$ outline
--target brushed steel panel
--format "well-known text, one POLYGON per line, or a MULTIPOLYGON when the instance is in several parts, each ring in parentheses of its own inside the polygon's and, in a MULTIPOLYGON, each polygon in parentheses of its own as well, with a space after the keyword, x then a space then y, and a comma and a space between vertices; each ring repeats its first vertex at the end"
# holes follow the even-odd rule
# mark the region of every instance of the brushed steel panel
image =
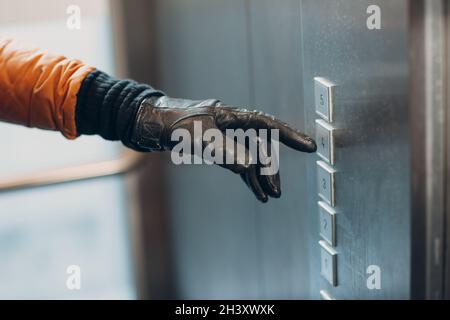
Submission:
MULTIPOLYGON (((329 293, 337 299, 407 299, 410 295, 410 169, 410 149, 408 95, 409 69, 408 64, 408 1, 378 1, 382 15, 382 26, 380 30, 370 30, 366 27, 367 9, 373 2, 364 0, 340 0, 332 1, 302 0, 302 25, 305 122, 308 133, 314 135, 316 119, 314 77, 323 77, 338 85, 333 96, 333 126, 339 129, 335 149, 336 161, 333 167, 340 173, 335 185, 336 200, 336 210, 340 212, 336 230, 339 239, 335 250, 339 252, 338 287, 330 288, 329 293), (367 285, 367 268, 371 265, 380 266, 382 277, 382 290, 368 290, 367 285)), ((320 275, 320 256, 316 250, 310 250, 311 292, 314 297, 319 298, 319 291, 328 285, 320 275)), ((308 159, 307 168, 309 212, 317 212, 317 193, 316 160, 308 159)), ((309 218, 310 242, 312 249, 320 238, 317 229, 319 225, 318 214, 310 214, 309 218)))
MULTIPOLYGON (((303 154, 281 146, 280 151, 280 171, 282 195, 280 199, 272 199, 266 204, 255 204, 256 218, 259 226, 261 290, 263 298, 300 299, 310 298, 309 281, 309 263, 306 258, 311 247, 308 241, 308 218, 310 214, 305 206, 307 199, 306 160, 318 158, 313 154, 303 154)), ((300 6, 299 0, 249 0, 249 40, 251 44, 252 62, 250 71, 252 87, 252 106, 276 116, 302 131, 305 130, 303 95, 302 60, 300 6)))
MULTIPOLYGON (((169 183, 171 215, 171 230, 177 292, 181 299, 202 299, 261 298, 261 287, 259 255, 260 237, 256 207, 257 201, 238 176, 216 166, 169 166, 169 183)), ((250 95, 249 62, 246 3, 238 0, 225 1, 217 0, 161 0, 156 3, 154 36, 157 61, 158 80, 155 85, 171 96, 196 99, 217 98, 229 104, 250 106, 250 95)))

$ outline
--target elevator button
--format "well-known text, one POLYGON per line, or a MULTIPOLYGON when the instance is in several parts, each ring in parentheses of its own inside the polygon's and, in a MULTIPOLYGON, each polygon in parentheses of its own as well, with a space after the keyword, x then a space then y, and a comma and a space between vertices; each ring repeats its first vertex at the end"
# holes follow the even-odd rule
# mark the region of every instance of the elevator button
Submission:
POLYGON ((333 122, 333 97, 334 93, 335 85, 329 81, 323 78, 319 77, 314 77, 315 89, 314 88, 315 95, 315 105, 316 113, 324 119, 329 122, 333 122))
POLYGON ((319 241, 321 253, 321 275, 333 286, 337 286, 337 252, 333 249, 327 245, 324 240, 319 241))
POLYGON ((322 300, 336 300, 325 290, 320 290, 320 295, 322 300))
POLYGON ((320 234, 322 238, 332 246, 336 246, 336 212, 329 206, 324 202, 320 201, 318 202, 319 210, 319 214, 320 234))
POLYGON ((317 150, 317 154, 323 159, 329 163, 333 165, 335 161, 334 144, 334 128, 325 121, 320 119, 316 119, 316 134, 317 150))
POLYGON ((335 206, 335 176, 336 170, 332 168, 322 161, 317 161, 317 165, 318 171, 317 170, 318 195, 328 204, 333 207, 335 206))

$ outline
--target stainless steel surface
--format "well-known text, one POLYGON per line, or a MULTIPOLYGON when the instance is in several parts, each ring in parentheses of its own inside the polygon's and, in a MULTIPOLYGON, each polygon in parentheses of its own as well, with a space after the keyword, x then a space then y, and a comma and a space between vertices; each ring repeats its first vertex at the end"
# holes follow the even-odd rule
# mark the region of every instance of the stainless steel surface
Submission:
MULTIPOLYGON (((177 289, 180 298, 263 298, 262 276, 262 235, 257 200, 253 199, 238 177, 217 166, 180 166, 170 165, 169 169, 172 231, 175 262, 175 276, 178 280, 177 289)), ((197 99, 218 98, 231 104, 248 106, 252 104, 250 65, 252 59, 249 47, 248 12, 248 3, 242 1, 162 0, 156 2, 158 11, 154 18, 157 43, 156 49, 159 78, 155 85, 171 96, 197 99)))
POLYGON ((323 201, 318 201, 319 211, 319 232, 323 239, 328 242, 332 246, 336 246, 336 212, 323 201))
MULTIPOLYGON (((305 175, 307 158, 317 158, 313 155, 300 154, 282 146, 280 150, 280 171, 282 187, 282 198, 264 205, 257 203, 254 207, 259 236, 260 252, 259 269, 262 298, 281 298, 298 299, 310 297, 309 278, 309 264, 304 260, 312 246, 308 243, 307 223, 310 215, 305 205, 307 190, 305 175)), ((302 65, 301 21, 300 4, 299 0, 283 0, 282 2, 270 0, 250 0, 248 4, 248 23, 250 39, 250 51, 253 57, 250 64, 252 103, 254 107, 273 114, 286 121, 300 130, 304 130, 304 123, 302 65)))
POLYGON ((224 1, 191 0, 189 4, 181 0, 157 0, 151 38, 155 42, 157 66, 155 85, 170 95, 189 98, 219 98, 227 103, 260 109, 278 116, 313 136, 316 132, 316 108, 315 77, 322 77, 337 85, 332 95, 332 118, 327 111, 323 113, 335 129, 336 209, 339 214, 336 224, 338 262, 337 275, 339 286, 334 287, 321 276, 321 255, 316 243, 321 239, 318 230, 319 222, 317 158, 281 149, 282 198, 263 205, 257 203, 234 176, 213 167, 170 167, 171 217, 178 296, 184 298, 318 298, 322 289, 335 299, 402 299, 411 297, 411 292, 417 282, 412 274, 411 251, 417 247, 417 239, 410 237, 418 219, 411 225, 411 185, 419 184, 411 157, 411 144, 418 148, 425 145, 415 142, 419 131, 411 124, 414 114, 408 106, 410 74, 409 60, 410 50, 408 39, 413 30, 409 26, 409 0, 378 1, 382 14, 381 30, 370 30, 366 27, 367 9, 372 1, 358 0, 285 0, 280 3, 268 0, 224 1), (382 290, 370 290, 367 286, 367 268, 372 265, 380 266, 382 290))
MULTIPOLYGON (((320 289, 326 290, 337 299, 398 299, 410 297, 410 177, 411 176, 408 95, 409 70, 408 63, 408 1, 377 1, 382 13, 381 30, 369 30, 365 25, 369 15, 365 13, 372 1, 342 0, 332 1, 302 0, 301 7, 305 120, 307 132, 313 135, 315 131, 315 120, 318 116, 315 111, 314 77, 323 77, 337 84, 333 103, 334 113, 333 126, 340 129, 336 136, 336 162, 334 166, 338 173, 336 184, 336 210, 340 213, 337 221, 338 287, 332 287, 320 277, 320 257, 317 250, 311 250, 309 255, 311 288, 311 296, 318 299, 320 289), (368 290, 366 269, 371 265, 380 266, 382 278, 380 290, 368 290)), ((308 188, 307 202, 310 236, 308 243, 312 246, 321 238, 317 231, 319 223, 318 218, 316 160, 308 158, 306 175, 308 188)))
MULTIPOLYGON (((445 231, 445 236, 444 240, 447 248, 444 253, 444 279, 443 298, 450 299, 450 222, 450 179, 446 178, 445 185, 445 208, 444 217, 445 223, 444 227, 445 231)), ((450 102, 450 41, 446 41, 445 56, 446 63, 445 67, 446 77, 446 84, 445 82, 446 90, 446 114, 445 118, 446 122, 445 142, 446 154, 446 177, 450 177, 450 131, 448 127, 450 124, 450 114, 449 110, 450 102)), ((448 2, 444 2, 445 29, 446 37, 448 40, 450 33, 450 6, 448 2)))
POLYGON ((329 122, 333 122, 333 117, 334 113, 333 106, 335 85, 331 82, 321 77, 314 77, 314 85, 315 103, 316 113, 324 119, 329 122))
POLYGON ((333 248, 329 247, 325 241, 321 240, 319 242, 320 247, 321 267, 321 275, 334 287, 338 285, 337 280, 337 252, 333 248))
MULTIPOLYGON (((182 298, 309 298, 309 266, 306 259, 309 249, 307 229, 308 213, 305 206, 306 199, 305 160, 315 155, 306 155, 281 147, 281 164, 282 198, 263 205, 254 199, 239 177, 217 167, 199 166, 170 166, 171 215, 175 266, 178 294, 182 298)), ((227 103, 269 112, 303 130, 304 122, 301 63, 300 1, 296 0, 283 1, 283 5, 270 0, 190 0, 158 0, 156 4, 153 35, 156 39, 158 80, 153 84, 171 96, 197 99, 218 98, 227 103)))
POLYGON ((333 207, 336 205, 336 196, 335 198, 336 192, 335 188, 336 176, 336 170, 328 165, 322 161, 317 161, 317 180, 318 194, 320 198, 333 207))
POLYGON ((316 119, 316 133, 315 137, 317 144, 317 154, 324 160, 329 163, 333 165, 335 161, 334 150, 335 149, 334 134, 335 129, 325 121, 320 119, 316 119))

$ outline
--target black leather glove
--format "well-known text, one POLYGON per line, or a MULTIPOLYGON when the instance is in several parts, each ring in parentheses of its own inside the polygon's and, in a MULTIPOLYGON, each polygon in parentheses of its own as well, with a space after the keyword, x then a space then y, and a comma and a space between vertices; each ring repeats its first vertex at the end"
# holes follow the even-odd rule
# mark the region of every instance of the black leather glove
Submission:
MULTIPOLYGON (((261 169, 269 167, 269 160, 278 161, 274 152, 269 156, 267 151, 271 150, 270 129, 279 129, 279 140, 286 145, 296 150, 310 153, 316 151, 316 144, 311 138, 269 115, 256 111, 250 111, 223 105, 219 100, 212 100, 196 101, 154 96, 143 101, 138 110, 134 126, 131 131, 130 140, 130 146, 134 149, 140 151, 155 151, 172 150, 179 140, 172 141, 172 133, 178 129, 186 129, 190 134, 192 146, 191 150, 199 150, 203 151, 214 142, 214 154, 218 152, 223 156, 223 161, 219 165, 240 175, 244 181, 260 201, 267 202, 269 197, 279 198, 281 194, 279 170, 274 173, 263 175, 261 169), (225 134, 227 129, 255 129, 257 134, 260 129, 268 129, 268 139, 262 140, 258 134, 255 143, 262 152, 258 153, 250 152, 248 139, 245 144, 240 146, 244 152, 238 152, 237 139, 231 138, 225 134), (198 131, 194 133, 194 121, 201 125, 202 133, 209 129, 219 129, 222 133, 222 139, 203 139, 203 136, 198 136, 198 131), (227 163, 226 159, 234 158, 232 162, 227 163)), ((203 152, 197 156, 202 156, 203 152)))
POLYGON ((266 202, 269 197, 280 197, 281 193, 276 152, 268 152, 279 143, 271 143, 271 137, 268 133, 265 140, 263 136, 265 128, 270 134, 272 129, 279 129, 274 134, 279 133, 279 140, 293 149, 304 152, 316 152, 316 144, 312 139, 271 116, 258 112, 226 106, 217 100, 195 101, 169 98, 159 91, 147 85, 130 80, 118 80, 97 69, 86 77, 77 96, 76 117, 77 132, 81 135, 98 135, 108 140, 119 140, 132 149, 143 152, 170 150, 174 149, 171 155, 174 156, 179 141, 172 141, 172 134, 183 128, 191 136, 191 150, 200 150, 200 157, 205 155, 204 151, 210 151, 210 155, 222 155, 222 161, 214 161, 221 166, 239 174, 260 201, 266 202), (226 133, 227 129, 257 130, 253 138, 242 141, 226 133), (203 134, 213 128, 220 138, 204 139, 203 134), (200 123, 200 135, 195 130, 200 123), (254 153, 255 144, 259 152, 254 153))

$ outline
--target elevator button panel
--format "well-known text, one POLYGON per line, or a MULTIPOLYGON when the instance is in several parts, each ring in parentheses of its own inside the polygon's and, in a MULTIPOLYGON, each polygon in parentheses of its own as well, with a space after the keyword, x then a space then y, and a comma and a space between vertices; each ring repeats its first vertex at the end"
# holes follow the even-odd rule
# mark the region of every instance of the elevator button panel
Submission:
POLYGON ((317 150, 317 154, 324 160, 330 164, 335 164, 334 139, 334 128, 329 124, 323 120, 319 119, 316 119, 316 134, 317 150))
MULTIPOLYGON (((322 240, 319 241, 320 249, 320 274, 333 286, 337 286, 337 253, 334 248, 336 245, 336 212, 334 208, 336 204, 336 171, 333 166, 335 165, 335 135, 336 131, 333 125, 334 109, 333 101, 336 86, 331 82, 321 77, 315 77, 314 82, 315 110, 321 119, 315 119, 315 135, 317 146, 317 153, 321 160, 317 161, 317 177, 318 195, 320 199, 318 202, 319 226, 319 233, 322 240)), ((320 292, 322 299, 329 300, 333 300, 326 290, 321 290, 320 292)))
POLYGON ((323 78, 319 77, 314 77, 314 83, 315 105, 316 113, 324 119, 329 122, 333 122, 333 98, 335 87, 335 85, 329 81, 323 78))
POLYGON ((323 161, 317 161, 318 194, 320 198, 328 204, 333 207, 335 206, 335 178, 336 170, 329 166, 323 161))
POLYGON ((323 201, 318 201, 319 211, 319 218, 320 232, 319 230, 320 235, 326 242, 332 246, 336 246, 336 213, 333 208, 332 208, 323 201))
POLYGON ((327 244, 324 240, 319 241, 320 246, 321 264, 321 275, 333 286, 337 286, 337 253, 334 249, 327 245, 327 244))

